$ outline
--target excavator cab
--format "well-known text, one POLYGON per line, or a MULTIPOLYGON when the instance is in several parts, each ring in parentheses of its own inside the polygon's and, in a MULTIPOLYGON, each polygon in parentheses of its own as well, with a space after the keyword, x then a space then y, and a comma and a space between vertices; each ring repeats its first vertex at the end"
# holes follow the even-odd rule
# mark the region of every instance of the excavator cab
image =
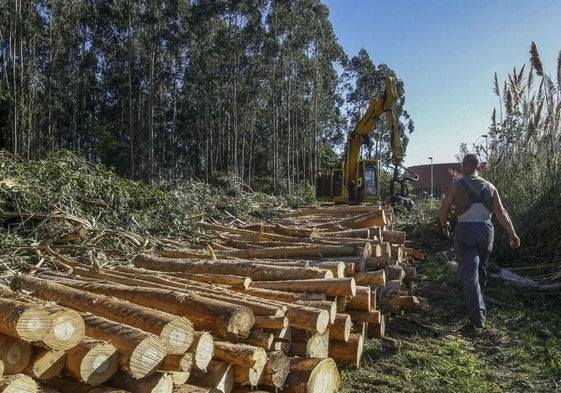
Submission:
POLYGON ((344 180, 344 168, 334 170, 320 171, 317 177, 316 192, 316 198, 320 201, 324 202, 345 203, 375 203, 379 201, 380 197, 380 188, 378 176, 380 169, 380 164, 378 160, 359 160, 347 190, 344 180))

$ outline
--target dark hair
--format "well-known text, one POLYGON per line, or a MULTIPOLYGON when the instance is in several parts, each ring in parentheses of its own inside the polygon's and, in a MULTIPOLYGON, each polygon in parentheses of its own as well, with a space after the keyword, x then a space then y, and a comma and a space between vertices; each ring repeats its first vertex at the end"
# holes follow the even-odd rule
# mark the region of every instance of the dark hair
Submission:
POLYGON ((468 154, 466 154, 463 159, 463 164, 471 166, 476 169, 477 168, 478 168, 480 163, 479 158, 476 154, 470 153, 468 154))

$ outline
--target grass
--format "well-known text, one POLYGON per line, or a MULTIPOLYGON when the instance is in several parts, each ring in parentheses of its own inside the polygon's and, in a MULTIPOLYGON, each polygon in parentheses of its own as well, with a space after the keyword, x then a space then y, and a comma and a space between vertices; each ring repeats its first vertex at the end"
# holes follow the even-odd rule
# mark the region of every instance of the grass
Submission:
POLYGON ((393 316, 388 321, 386 334, 389 340, 367 340, 363 366, 359 369, 345 369, 342 373, 344 383, 343 392, 405 392, 434 393, 485 392, 495 393, 532 392, 561 392, 561 295, 505 282, 495 276, 491 277, 486 293, 486 303, 488 311, 487 325, 482 331, 475 331, 466 326, 466 312, 461 285, 455 279, 453 264, 448 263, 453 254, 449 241, 433 253, 419 266, 419 271, 430 279, 413 289, 413 293, 426 297, 430 303, 430 309, 420 315, 393 316))

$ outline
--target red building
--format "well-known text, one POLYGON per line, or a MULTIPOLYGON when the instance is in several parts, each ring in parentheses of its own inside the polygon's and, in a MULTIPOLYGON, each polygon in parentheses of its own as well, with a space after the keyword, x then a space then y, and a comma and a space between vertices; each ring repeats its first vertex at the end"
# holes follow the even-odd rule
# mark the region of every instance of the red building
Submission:
POLYGON ((416 196, 432 195, 437 198, 443 196, 448 186, 453 182, 454 178, 453 173, 456 172, 461 173, 462 168, 460 162, 452 162, 454 163, 432 164, 407 167, 413 172, 419 175, 419 182, 412 182, 412 194, 416 196), (433 177, 433 189, 431 193, 431 167, 432 165, 433 177))

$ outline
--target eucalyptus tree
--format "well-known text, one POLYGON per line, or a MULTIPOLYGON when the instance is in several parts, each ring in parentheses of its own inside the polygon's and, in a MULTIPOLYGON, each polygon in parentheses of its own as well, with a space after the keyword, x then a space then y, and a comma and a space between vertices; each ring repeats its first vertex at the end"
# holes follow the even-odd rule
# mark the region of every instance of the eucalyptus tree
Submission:
POLYGON ((33 1, 16 0, 12 1, 2 0, 0 4, 0 106, 2 110, 2 120, 5 143, 13 153, 27 157, 31 157, 31 149, 35 136, 34 131, 37 119, 36 107, 38 98, 37 89, 41 76, 41 61, 39 49, 42 41, 43 21, 33 1))
POLYGON ((283 180, 283 187, 290 192, 295 182, 302 181, 311 182, 318 167, 318 142, 326 128, 335 126, 336 120, 334 107, 337 103, 337 77, 335 65, 345 60, 345 54, 337 42, 328 18, 329 12, 326 6, 316 0, 302 0, 296 1, 276 0, 271 2, 271 10, 267 19, 269 31, 266 43, 267 58, 271 63, 268 79, 269 97, 269 119, 272 136, 271 140, 273 177, 275 191, 279 191, 283 180))

